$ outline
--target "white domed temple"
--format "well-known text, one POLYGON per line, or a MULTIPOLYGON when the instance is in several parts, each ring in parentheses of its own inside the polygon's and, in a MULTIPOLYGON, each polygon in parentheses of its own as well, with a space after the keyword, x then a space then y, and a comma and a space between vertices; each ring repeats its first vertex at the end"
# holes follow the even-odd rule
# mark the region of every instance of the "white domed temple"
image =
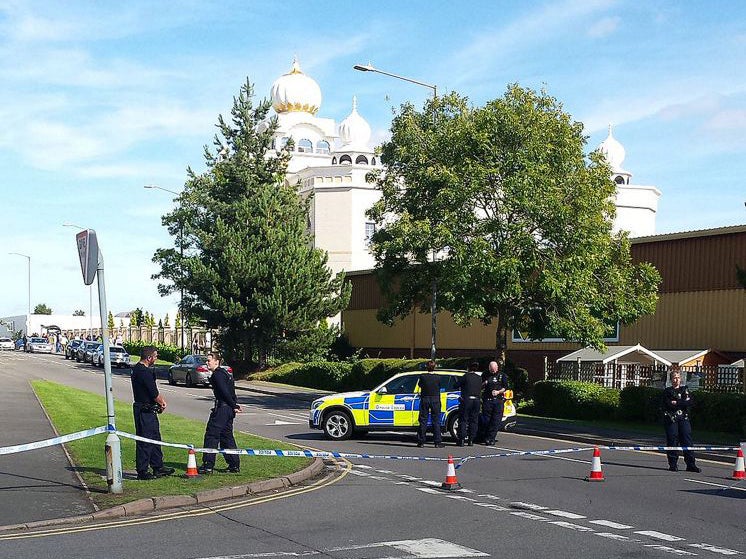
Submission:
MULTIPOLYGON (((370 235, 375 231, 375 224, 364 214, 381 196, 374 183, 366 182, 366 174, 381 165, 370 143, 371 127, 358 111, 356 97, 351 98, 351 112, 337 125, 334 119, 317 116, 322 104, 322 92, 317 82, 304 73, 296 58, 289 72, 279 77, 271 86, 271 100, 279 125, 275 135, 275 147, 280 148, 293 139, 293 155, 289 163, 287 179, 289 184, 300 184, 300 195, 313 195, 308 222, 316 246, 328 251, 328 264, 333 272, 373 269, 375 262, 368 249, 370 235)), ((626 154, 624 148, 614 137, 609 126, 609 136, 599 147, 612 168, 612 178, 617 185, 616 201, 617 211, 614 230, 628 230, 632 237, 655 234, 655 219, 660 192, 655 187, 630 185, 631 173, 621 168, 626 154)))
POLYGON ((609 126, 608 136, 598 147, 612 169, 612 180, 616 183, 617 187, 615 202, 617 213, 614 223, 614 231, 625 230, 629 232, 631 237, 649 236, 655 234, 655 224, 658 202, 661 193, 655 186, 642 186, 630 184, 632 174, 621 167, 626 155, 624 147, 617 139, 613 137, 611 124, 609 126))

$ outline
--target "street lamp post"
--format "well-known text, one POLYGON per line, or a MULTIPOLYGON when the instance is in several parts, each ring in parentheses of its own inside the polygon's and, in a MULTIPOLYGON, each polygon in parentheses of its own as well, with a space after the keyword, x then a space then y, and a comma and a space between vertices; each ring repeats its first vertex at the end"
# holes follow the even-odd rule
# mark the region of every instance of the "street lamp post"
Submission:
POLYGON ((10 252, 9 255, 16 255, 21 256, 27 259, 28 291, 28 311, 26 323, 26 330, 25 334, 29 335, 30 320, 31 312, 31 257, 25 254, 14 252, 10 252))
MULTIPOLYGON (((184 352, 184 321, 185 319, 183 306, 184 296, 183 283, 180 292, 180 301, 179 305, 180 323, 180 344, 182 355, 184 352)), ((179 234, 180 256, 180 268, 183 277, 183 222, 180 218, 179 223, 179 234)), ((149 189, 158 189, 175 195, 180 197, 180 193, 157 185, 144 185, 144 188, 149 189)))
MULTIPOLYGON (((93 340, 92 331, 92 283, 89 287, 89 338, 93 340)), ((76 228, 82 231, 88 229, 81 226, 67 222, 63 223, 63 227, 71 227, 76 228)))
MULTIPOLYGON (((365 72, 371 72, 380 74, 411 83, 431 89, 433 93, 433 98, 437 100, 437 86, 435 85, 381 70, 368 63, 367 65, 357 64, 353 66, 354 70, 365 72)), ((437 280, 434 275, 432 282, 431 307, 431 351, 430 358, 434 361, 436 354, 437 313, 437 280)), ((432 252, 433 264, 436 262, 436 252, 434 248, 432 252)))

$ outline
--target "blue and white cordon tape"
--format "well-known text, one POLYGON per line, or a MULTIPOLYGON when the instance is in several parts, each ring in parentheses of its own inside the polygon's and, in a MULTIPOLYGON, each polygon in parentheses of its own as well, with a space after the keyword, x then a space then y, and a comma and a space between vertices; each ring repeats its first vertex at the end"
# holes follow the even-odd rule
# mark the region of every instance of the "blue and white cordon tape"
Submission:
MULTIPOLYGON (((200 448, 190 444, 164 442, 143 437, 115 429, 110 426, 102 426, 45 440, 12 446, 0 447, 0 455, 11 454, 52 446, 86 438, 100 434, 110 432, 129 439, 170 447, 191 450, 201 453, 230 454, 265 457, 300 457, 329 459, 333 458, 380 459, 422 461, 445 461, 449 458, 437 457, 366 454, 329 451, 267 449, 222 449, 200 448)), ((742 447, 695 446, 691 447, 667 446, 615 446, 593 445, 595 446, 561 449, 503 452, 455 458, 459 463, 455 466, 458 468, 469 460, 523 456, 555 455, 590 451, 597 447, 602 450, 625 451, 667 451, 671 450, 710 451, 736 451, 742 447)))

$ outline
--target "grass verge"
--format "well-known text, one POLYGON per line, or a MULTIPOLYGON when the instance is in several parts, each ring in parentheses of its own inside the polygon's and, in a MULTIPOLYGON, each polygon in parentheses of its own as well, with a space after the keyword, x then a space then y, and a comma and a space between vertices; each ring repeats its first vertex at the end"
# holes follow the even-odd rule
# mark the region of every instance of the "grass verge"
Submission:
MULTIPOLYGON (((105 508, 142 498, 166 495, 191 495, 204 490, 240 485, 286 475, 309 465, 312 459, 300 458, 257 457, 241 456, 241 474, 217 473, 191 480, 181 477, 185 472, 188 455, 186 450, 167 447, 163 447, 165 465, 176 469, 176 475, 149 481, 131 479, 135 474, 135 441, 121 437, 122 466, 125 474, 123 495, 108 494, 105 476, 104 444, 106 435, 102 434, 66 444, 76 470, 88 486, 96 506, 105 508)), ((63 435, 107 424, 106 404, 103 396, 47 381, 33 381, 32 386, 58 432, 63 435)), ((202 446, 205 423, 166 413, 160 417, 161 434, 164 441, 191 444, 202 446)), ((135 433, 131 403, 115 401, 115 409, 118 430, 135 433)), ((235 436, 239 448, 272 449, 279 448, 276 441, 236 432, 235 436)), ((225 468, 224 457, 218 456, 216 468, 225 468)), ((297 448, 283 442, 282 448, 297 448)))

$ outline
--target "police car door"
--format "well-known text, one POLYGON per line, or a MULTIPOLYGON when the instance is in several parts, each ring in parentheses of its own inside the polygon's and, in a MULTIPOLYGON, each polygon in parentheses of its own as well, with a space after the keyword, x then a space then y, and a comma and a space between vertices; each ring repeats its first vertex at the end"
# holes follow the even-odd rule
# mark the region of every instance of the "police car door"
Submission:
POLYGON ((371 393, 369 407, 369 426, 393 426, 408 427, 414 425, 415 402, 419 402, 419 398, 415 393, 415 388, 417 384, 419 374, 396 376, 376 391, 371 393))

